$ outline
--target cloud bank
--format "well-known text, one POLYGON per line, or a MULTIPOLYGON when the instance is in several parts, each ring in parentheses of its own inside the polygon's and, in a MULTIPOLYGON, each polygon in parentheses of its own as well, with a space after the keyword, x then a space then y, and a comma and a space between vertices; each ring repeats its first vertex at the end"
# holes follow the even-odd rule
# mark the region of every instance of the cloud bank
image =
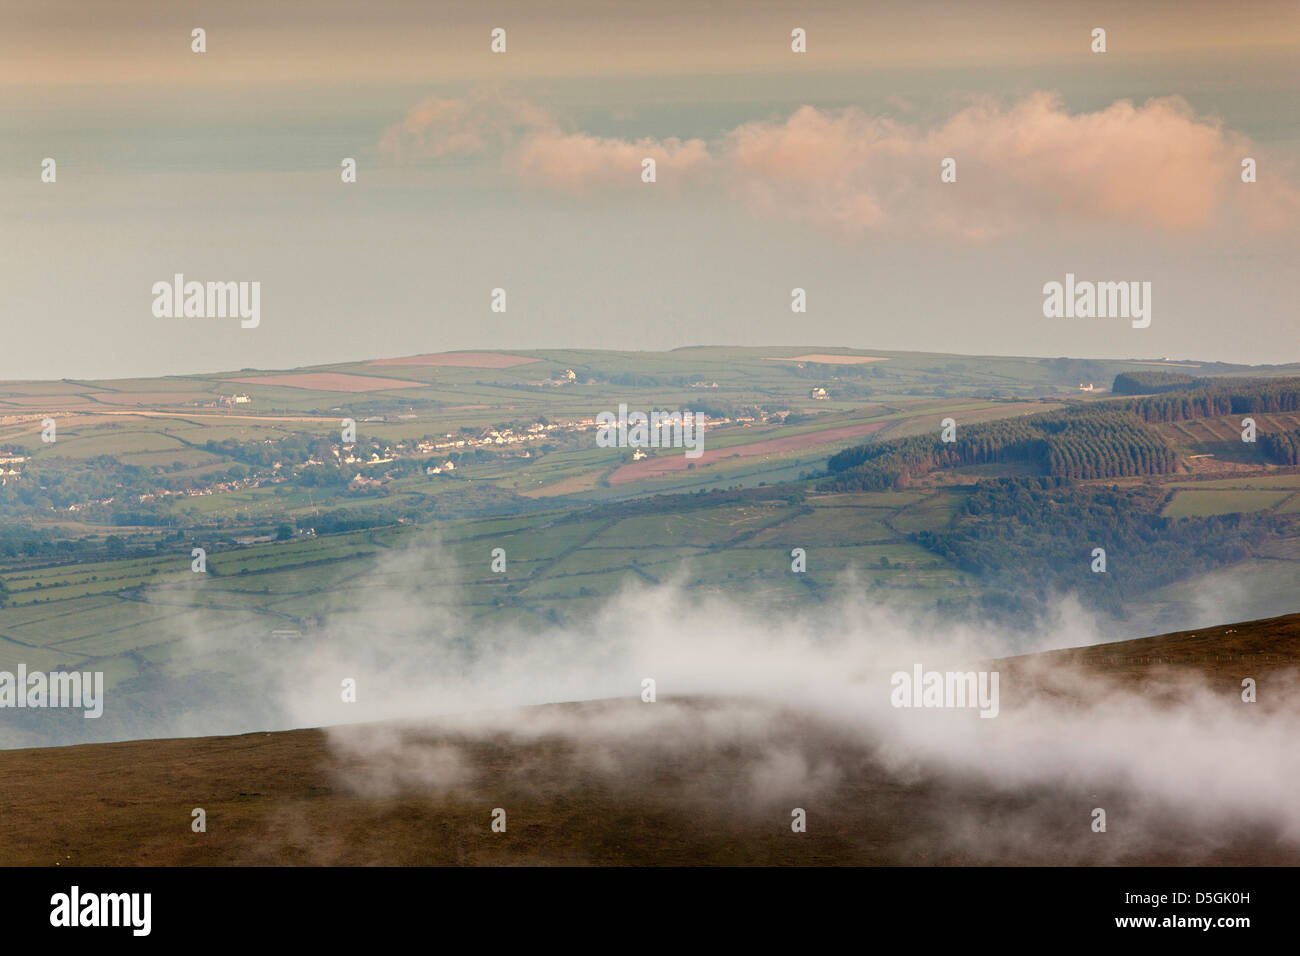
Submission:
POLYGON ((747 122, 711 140, 645 137, 631 140, 566 129, 552 112, 499 91, 460 99, 426 99, 383 134, 380 152, 398 164, 466 157, 498 164, 502 172, 527 187, 582 196, 646 188, 639 175, 644 157, 657 160, 657 188, 707 190, 727 197, 763 220, 804 222, 851 242, 878 235, 935 236, 962 241, 987 241, 1039 229, 1122 227, 1180 236, 1229 229, 1249 235, 1295 229, 1300 222, 1300 194, 1291 168, 1212 117, 1198 116, 1181 97, 1154 98, 1138 105, 1123 99, 1095 112, 1070 113, 1054 93, 1036 92, 1008 105, 989 98, 973 102, 934 125, 911 124, 851 108, 830 111, 806 105, 785 118, 747 122), (1257 162, 1257 182, 1242 183, 1242 161, 1249 157, 1257 162), (941 182, 941 162, 955 160, 956 182, 941 182))

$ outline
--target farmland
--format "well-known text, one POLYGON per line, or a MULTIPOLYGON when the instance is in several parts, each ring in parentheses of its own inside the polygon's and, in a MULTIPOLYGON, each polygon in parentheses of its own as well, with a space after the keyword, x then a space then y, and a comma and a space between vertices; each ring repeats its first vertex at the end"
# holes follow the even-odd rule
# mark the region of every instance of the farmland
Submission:
MULTIPOLYGON (((188 544, 144 555, 64 564, 11 563, 4 572, 9 606, 0 610, 0 664, 104 670, 122 700, 155 700, 158 682, 215 665, 210 645, 220 635, 222 671, 256 668, 273 630, 292 629, 305 647, 351 633, 420 631, 418 620, 407 620, 406 607, 436 611, 448 637, 507 627, 535 634, 560 626, 580 627, 623 589, 668 587, 702 595, 750 595, 777 613, 867 595, 874 604, 921 612, 982 597, 989 583, 915 542, 916 534, 947 529, 970 492, 960 487, 943 486, 919 491, 805 496, 802 500, 757 496, 744 501, 699 503, 659 510, 618 505, 441 521, 428 526, 392 526, 249 545, 215 545, 208 551, 206 574, 194 574, 188 544), (791 574, 791 551, 806 549, 806 572, 791 574), (493 551, 504 551, 504 571, 492 569, 493 551)), ((1260 592, 1255 608, 1272 612, 1293 606, 1293 590, 1284 585, 1300 573, 1300 547, 1269 549, 1268 572, 1281 576, 1276 593, 1260 592)), ((1154 621, 1195 620, 1198 596, 1194 588, 1131 602, 1129 614, 1154 621)), ((1091 585, 1085 550, 1077 561, 1078 586, 1091 585)), ((1241 582, 1245 593, 1265 581, 1258 574, 1241 582)), ((115 725, 112 715, 101 721, 105 733, 115 725)))
MULTIPOLYGON (((103 720, 40 730, 61 743, 139 734, 223 692, 220 681, 254 674, 268 654, 366 645, 377 634, 427 641, 433 614, 441 639, 471 648, 482 633, 538 635, 591 623, 620 595, 637 589, 742 599, 779 613, 861 599, 905 612, 1031 625, 1061 597, 1075 595, 1098 614, 1101 633, 1128 634, 1136 621, 1163 629, 1205 623, 1205 583, 1232 579, 1241 604, 1264 614, 1292 611, 1300 558, 1300 472, 1268 463, 1257 447, 1240 441, 1239 415, 1146 425, 1176 463, 1169 473, 1071 481, 1061 490, 1025 486, 1041 473, 1021 460, 974 462, 913 474, 911 487, 826 489, 828 460, 854 445, 926 439, 948 417, 968 428, 1105 405, 1113 396, 1077 388, 1144 363, 971 357, 805 348, 681 349, 666 353, 563 351, 437 354, 272 372, 254 370, 128 381, 0 384, 0 667, 102 669, 121 706, 103 720), (698 409, 709 416, 701 459, 663 448, 635 461, 632 448, 598 447, 593 417, 622 404, 638 409, 698 409), (1088 555, 1101 538, 1110 547, 1111 576, 1091 574, 1088 555), (1096 507, 1116 494, 1123 522, 1097 523, 1096 507), (1014 527, 980 512, 1016 499, 1014 527), (42 440, 51 417, 58 439, 42 440)), ((1296 413, 1257 414, 1260 430, 1295 428, 1296 413)), ((1244 375, 1248 368, 1222 367, 1214 374, 1244 375)), ((11 741, 35 731, 15 724, 11 741)))

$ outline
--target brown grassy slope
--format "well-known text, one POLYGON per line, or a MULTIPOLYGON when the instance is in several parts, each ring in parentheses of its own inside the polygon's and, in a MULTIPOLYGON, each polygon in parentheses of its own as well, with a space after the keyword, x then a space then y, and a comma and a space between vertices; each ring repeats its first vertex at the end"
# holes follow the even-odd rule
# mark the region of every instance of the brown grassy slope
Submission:
MULTIPOLYGON (((583 768, 569 740, 548 735, 527 741, 457 739, 455 734, 409 731, 433 748, 449 742, 461 748, 471 771, 468 784, 441 792, 409 783, 374 791, 375 767, 331 747, 320 729, 232 737, 159 740, 0 752, 0 863, 11 865, 205 865, 260 864, 534 865, 539 864, 667 865, 790 864, 1300 864, 1300 850, 1265 827, 1218 823, 1211 834, 1154 806, 1136 806, 1136 797, 1081 788, 1042 788, 1011 793, 929 772, 890 775, 863 744, 807 718, 789 716, 765 743, 798 748, 814 767, 824 760, 843 770, 830 787, 803 797, 756 799, 750 795, 755 757, 741 745, 699 752, 665 751, 618 778, 583 768), (1127 807, 1104 837, 1087 831, 1087 814, 1096 805, 1127 807), (808 810, 808 833, 794 834, 789 826, 792 805, 808 810), (492 808, 507 808, 507 832, 491 832, 492 808), (207 833, 191 832, 191 809, 207 811, 207 833)), ((1243 672, 1261 682, 1260 720, 1282 703, 1267 704, 1270 677, 1300 662, 1300 614, 1037 656, 1100 672, 1137 690, 1161 669, 1197 670, 1232 694, 1243 672)), ((557 705, 593 722, 643 713, 638 700, 557 705)), ((1009 683, 1028 680, 1029 658, 999 661, 1009 683)), ((709 708, 715 701, 657 702, 656 708, 709 708)))
POLYGON ((1133 691, 1160 693, 1165 682, 1185 675, 1198 678, 1225 697, 1239 697, 1242 677, 1252 677, 1257 681, 1260 708, 1266 714, 1277 708, 1300 707, 1289 695, 1265 693, 1273 676, 1272 686, 1278 690, 1300 663, 1300 613, 1085 647, 1063 649, 987 662, 1002 672, 1004 696, 1022 681, 1039 691, 1033 671, 1045 667, 1063 675, 1073 671, 1099 675, 1133 691))

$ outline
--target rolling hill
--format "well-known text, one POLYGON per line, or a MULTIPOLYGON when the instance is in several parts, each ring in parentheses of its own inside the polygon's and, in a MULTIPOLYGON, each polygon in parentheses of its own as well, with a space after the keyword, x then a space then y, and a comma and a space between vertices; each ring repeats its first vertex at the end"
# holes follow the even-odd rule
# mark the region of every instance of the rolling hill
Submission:
MULTIPOLYGON (((447 726, 367 726, 0 752, 0 775, 23 783, 0 794, 0 863, 8 865, 542 865, 565 864, 646 865, 1157 864, 1300 864, 1300 834, 1268 815, 1216 812, 1204 817, 1116 776, 1009 779, 904 759, 860 729, 758 701, 698 697, 674 701, 603 700, 541 707, 494 717, 499 732, 470 732, 464 722, 447 726), (758 733, 716 736, 719 715, 762 726, 758 733), (1091 832, 1089 815, 1098 805, 1109 808, 1108 832, 1091 832), (792 832, 792 807, 807 811, 807 833, 792 832), (206 833, 190 828, 194 808, 206 811, 206 833), (506 810, 506 832, 492 831, 492 812, 506 810), (622 727, 614 743, 602 733, 622 727)), ((1067 709, 1083 704, 1059 683, 1062 674, 1095 678, 1129 701, 1195 680, 1232 707, 1244 672, 1258 680, 1259 703, 1238 704, 1248 715, 1235 744, 1249 751, 1268 727, 1297 719, 1294 670, 1300 659, 1300 614, 998 661, 1011 714, 1045 693, 1067 709)), ((1209 711, 1190 708, 1159 728, 1171 753, 1211 731, 1209 711)), ((1072 735, 1088 736, 1086 721, 1072 735)))

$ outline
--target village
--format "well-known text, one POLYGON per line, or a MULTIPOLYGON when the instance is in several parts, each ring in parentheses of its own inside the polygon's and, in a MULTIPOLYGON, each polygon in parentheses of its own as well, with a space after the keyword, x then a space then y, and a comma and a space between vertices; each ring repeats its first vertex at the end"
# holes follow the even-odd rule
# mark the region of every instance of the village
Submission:
MULTIPOLYGON (((182 480, 151 481, 148 490, 98 497, 65 505, 58 510, 80 515, 111 505, 149 506, 165 500, 216 495, 287 483, 310 470, 324 468, 347 476, 346 486, 351 492, 378 489, 415 471, 433 477, 455 477, 468 456, 481 463, 486 457, 531 459, 542 450, 579 446, 572 440, 600 426, 595 416, 556 421, 542 419, 528 424, 504 423, 481 427, 463 426, 435 436, 392 442, 362 437, 356 442, 311 443, 310 436, 297 436, 299 452, 290 448, 294 439, 265 439, 255 444, 208 447, 213 454, 230 455, 249 472, 239 477, 224 472, 219 478, 197 474, 182 480), (254 460, 247 451, 260 447, 254 460)), ((23 478, 23 468, 33 463, 31 455, 0 454, 0 487, 23 478)), ((709 417, 709 427, 741 426, 782 419, 782 413, 757 414, 709 417)), ((238 393, 202 402, 203 407, 249 406, 255 404, 247 394, 238 393)), ((363 418, 362 425, 411 420, 411 414, 363 418)), ((644 448, 633 452, 633 461, 648 457, 644 448)), ((342 484, 336 477, 329 484, 342 484)))

